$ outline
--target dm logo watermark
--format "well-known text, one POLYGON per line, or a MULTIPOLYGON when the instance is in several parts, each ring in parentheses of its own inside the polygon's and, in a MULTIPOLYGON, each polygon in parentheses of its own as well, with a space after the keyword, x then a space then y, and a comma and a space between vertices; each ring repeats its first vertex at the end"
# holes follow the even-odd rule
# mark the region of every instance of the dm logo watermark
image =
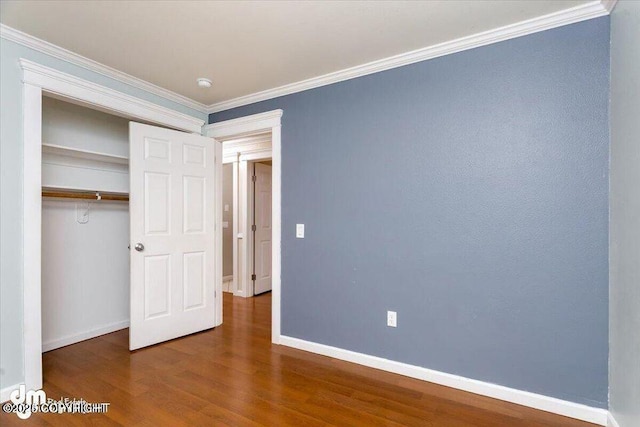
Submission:
POLYGON ((49 413, 54 414, 73 413, 78 414, 101 413, 106 413, 110 404, 106 402, 98 403, 90 403, 82 399, 76 399, 62 398, 58 400, 50 399, 46 398, 46 393, 42 390, 27 390, 24 384, 17 389, 10 393, 10 402, 7 402, 2 405, 2 410, 7 413, 15 413, 21 419, 27 419, 34 413, 49 413))

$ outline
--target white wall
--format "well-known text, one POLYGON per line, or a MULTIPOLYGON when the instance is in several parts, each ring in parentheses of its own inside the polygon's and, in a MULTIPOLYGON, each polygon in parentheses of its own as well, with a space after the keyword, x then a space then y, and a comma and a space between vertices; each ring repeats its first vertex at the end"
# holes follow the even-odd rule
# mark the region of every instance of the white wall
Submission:
POLYGON ((129 120, 52 98, 43 97, 42 130, 43 152, 42 183, 43 187, 52 187, 71 188, 79 190, 97 190, 105 192, 121 192, 126 194, 129 190, 128 159, 129 147, 129 120), (118 156, 118 158, 110 158, 101 156, 88 158, 86 152, 118 156), (77 152, 60 150, 58 146, 81 150, 77 152))
POLYGON ((129 217, 128 204, 121 202, 86 202, 45 198, 43 202, 42 221, 42 328, 43 352, 128 326, 129 318, 129 252, 127 248, 129 237, 129 217), (89 205, 88 223, 84 224, 77 223, 76 205, 81 207, 89 205))
POLYGON ((75 148, 129 157, 129 151, 128 120, 123 118, 48 97, 43 97, 42 140, 44 144, 48 143, 69 146, 75 148))
POLYGON ((640 427, 640 120, 640 1, 619 1, 611 16, 611 98, 610 121, 611 143, 610 208, 610 346, 609 400, 610 410, 621 427, 640 427))
MULTIPOLYGON (((119 202, 66 200, 52 198, 43 200, 42 219, 42 318, 43 350, 45 351, 128 326, 129 316, 129 212, 128 203, 119 202), (88 209, 88 221, 82 223, 77 220, 88 209)), ((128 120, 57 100, 43 98, 43 143, 126 156, 128 152, 128 120)), ((56 174, 46 173, 48 169, 43 167, 43 185, 54 185, 61 182, 73 188, 86 188, 89 181, 104 182, 107 188, 114 171, 105 171, 107 164, 92 161, 83 169, 83 159, 75 159, 78 163, 72 167, 64 166, 64 159, 53 158, 45 154, 42 162, 55 162, 49 168, 55 167, 56 174)), ((128 181, 127 165, 121 165, 120 180, 128 181)))

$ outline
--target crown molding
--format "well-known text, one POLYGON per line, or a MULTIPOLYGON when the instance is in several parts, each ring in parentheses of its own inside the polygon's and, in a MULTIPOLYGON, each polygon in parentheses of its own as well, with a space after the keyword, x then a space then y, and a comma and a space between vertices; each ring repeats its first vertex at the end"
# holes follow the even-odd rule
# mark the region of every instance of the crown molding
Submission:
POLYGON ((597 0, 571 8, 527 20, 457 39, 397 55, 290 84, 225 101, 212 104, 207 109, 208 113, 214 113, 327 85, 423 61, 495 43, 607 15, 615 4, 616 0, 597 0))
POLYGON ((189 98, 112 68, 58 46, 25 33, 3 24, 0 24, 0 37, 78 66, 136 88, 140 89, 176 103, 203 113, 208 111, 207 105, 193 100, 189 98))
POLYGON ((210 114, 339 82, 463 51, 595 18, 611 14, 618 0, 595 0, 582 5, 512 24, 439 44, 382 59, 282 86, 207 105, 125 73, 0 23, 0 37, 17 43, 153 94, 200 112, 210 114))
POLYGON ((618 1, 619 0, 601 0, 602 6, 604 7, 608 14, 612 13, 612 12, 616 5, 618 1))

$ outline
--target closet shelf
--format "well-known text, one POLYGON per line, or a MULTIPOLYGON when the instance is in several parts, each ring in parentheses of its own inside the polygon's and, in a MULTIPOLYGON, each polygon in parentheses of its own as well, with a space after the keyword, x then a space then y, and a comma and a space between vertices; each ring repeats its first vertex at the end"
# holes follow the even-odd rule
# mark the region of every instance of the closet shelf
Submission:
POLYGON ((118 155, 98 152, 71 147, 53 144, 43 143, 42 146, 43 153, 47 153, 71 157, 109 163, 128 164, 129 160, 127 156, 118 155))

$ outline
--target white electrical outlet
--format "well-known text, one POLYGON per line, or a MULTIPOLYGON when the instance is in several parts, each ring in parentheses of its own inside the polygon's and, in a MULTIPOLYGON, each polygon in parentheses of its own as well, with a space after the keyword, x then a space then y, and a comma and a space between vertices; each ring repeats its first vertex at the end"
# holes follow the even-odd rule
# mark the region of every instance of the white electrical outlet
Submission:
POLYGON ((394 311, 387 311, 387 326, 392 327, 397 327, 397 313, 394 311))
POLYGON ((305 230, 305 225, 303 224, 296 224, 296 238, 304 238, 305 230))

